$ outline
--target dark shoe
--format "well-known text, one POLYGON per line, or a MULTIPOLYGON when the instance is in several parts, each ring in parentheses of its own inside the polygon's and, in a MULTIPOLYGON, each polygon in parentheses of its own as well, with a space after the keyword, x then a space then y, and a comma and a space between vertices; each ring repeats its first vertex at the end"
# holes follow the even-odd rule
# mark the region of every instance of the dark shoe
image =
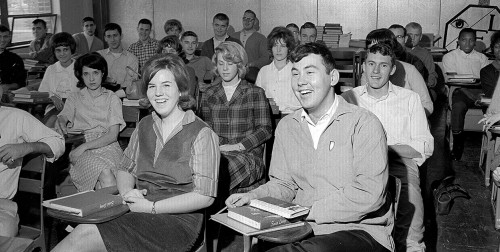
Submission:
POLYGON ((458 133, 453 133, 453 143, 452 158, 455 160, 459 161, 461 158, 463 153, 464 147, 464 133, 462 132, 458 133))

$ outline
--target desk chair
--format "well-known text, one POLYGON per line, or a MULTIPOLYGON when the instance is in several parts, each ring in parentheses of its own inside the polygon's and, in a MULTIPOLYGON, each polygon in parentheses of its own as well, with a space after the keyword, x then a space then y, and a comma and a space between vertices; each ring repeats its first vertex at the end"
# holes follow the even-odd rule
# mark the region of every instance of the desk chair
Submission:
POLYGON ((331 52, 333 57, 335 60, 335 67, 338 71, 340 75, 339 81, 340 85, 345 86, 356 87, 356 52, 352 51, 338 51, 332 50, 331 52))
POLYGON ((124 130, 120 132, 119 137, 120 138, 130 138, 132 134, 132 133, 135 129, 137 123, 139 122, 140 118, 140 110, 138 107, 122 106, 122 108, 123 118, 126 124, 126 126, 124 130))
POLYGON ((390 197, 393 202, 393 210, 395 218, 396 220, 396 214, 398 209, 400 194, 402 185, 400 179, 392 175, 389 175, 388 186, 388 192, 390 193, 390 197))
MULTIPOLYGON (((25 251, 33 251, 37 248, 43 252, 47 250, 46 245, 44 227, 45 229, 44 220, 45 215, 43 207, 41 205, 43 200, 44 192, 45 157, 44 155, 39 155, 31 154, 24 157, 19 180, 18 193, 27 193, 34 194, 38 197, 37 204, 39 208, 40 222, 39 226, 35 225, 33 226, 21 224, 18 237, 32 240, 31 244, 23 250, 25 251)), ((24 207, 30 206, 30 202, 26 200, 26 196, 21 199, 15 199, 20 207, 20 210, 25 210, 24 207)), ((19 211, 21 220, 28 218, 29 209, 25 209, 28 211, 19 211), (22 214, 26 212, 26 216, 22 214)))

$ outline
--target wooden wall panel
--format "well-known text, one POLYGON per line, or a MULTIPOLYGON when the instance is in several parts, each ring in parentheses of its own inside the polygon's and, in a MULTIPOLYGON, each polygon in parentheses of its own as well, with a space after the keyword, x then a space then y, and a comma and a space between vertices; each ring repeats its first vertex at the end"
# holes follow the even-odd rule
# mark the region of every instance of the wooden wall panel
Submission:
POLYGON ((317 12, 317 0, 274 0, 272 1, 262 1, 261 6, 262 13, 261 28, 261 33, 267 36, 274 27, 279 26, 285 26, 290 23, 296 23, 299 27, 303 24, 308 21, 312 22, 316 24, 318 19, 317 12))
POLYGON ((393 24, 400 24, 404 26, 410 22, 417 22, 421 24, 425 33, 439 33, 439 21, 440 1, 432 0, 422 0, 418 1, 404 0, 378 0, 378 28, 386 28, 393 24))
POLYGON ((154 22, 156 39, 160 40, 165 37, 164 26, 165 22, 170 19, 178 19, 182 23, 184 31, 192 30, 199 36, 204 37, 206 32, 205 29, 206 0, 189 0, 175 1, 153 0, 154 22))
POLYGON ((319 25, 323 25, 326 23, 341 23, 344 33, 349 33, 350 31, 352 35, 352 39, 364 39, 367 33, 376 28, 377 12, 377 0, 361 0, 357 1, 345 0, 338 0, 334 1, 326 0, 318 0, 318 4, 321 8, 318 8, 318 17, 319 25))

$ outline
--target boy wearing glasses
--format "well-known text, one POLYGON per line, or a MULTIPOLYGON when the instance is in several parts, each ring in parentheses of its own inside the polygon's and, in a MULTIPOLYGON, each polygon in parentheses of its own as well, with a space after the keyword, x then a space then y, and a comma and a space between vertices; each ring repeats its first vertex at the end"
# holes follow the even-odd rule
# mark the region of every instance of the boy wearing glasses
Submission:
POLYGON ((256 31, 255 26, 256 18, 256 14, 251 10, 246 10, 242 19, 243 27, 241 31, 235 33, 234 37, 240 40, 247 54, 248 58, 248 68, 254 67, 258 69, 270 63, 270 54, 267 48, 267 40, 265 36, 256 31))

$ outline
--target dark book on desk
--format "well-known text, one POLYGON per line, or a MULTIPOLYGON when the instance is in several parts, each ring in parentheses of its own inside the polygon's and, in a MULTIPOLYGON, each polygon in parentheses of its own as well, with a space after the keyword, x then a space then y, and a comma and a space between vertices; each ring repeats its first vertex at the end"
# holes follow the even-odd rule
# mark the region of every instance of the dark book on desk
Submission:
POLYGON ((48 208, 57 210, 62 211, 69 214, 82 217, 114 207, 119 206, 123 204, 123 200, 121 196, 117 195, 113 195, 101 192, 91 191, 86 191, 63 197, 50 200, 43 201, 42 205, 48 208))
POLYGON ((35 103, 50 103, 53 101, 49 98, 39 97, 31 98, 27 98, 15 97, 11 100, 14 102, 18 102, 35 103))
POLYGON ((25 90, 22 90, 18 91, 12 91, 12 94, 13 92, 15 98, 49 98, 49 94, 48 92, 30 91, 25 90))
POLYGON ((229 208, 228 211, 228 217, 235 220, 259 230, 261 230, 291 223, 289 220, 279 215, 268 212, 251 206, 246 205, 241 207, 229 208))
POLYGON ((263 197, 263 198, 251 200, 250 205, 251 206, 282 216, 289 219, 294 218, 308 214, 309 208, 275 198, 271 197, 263 197))

